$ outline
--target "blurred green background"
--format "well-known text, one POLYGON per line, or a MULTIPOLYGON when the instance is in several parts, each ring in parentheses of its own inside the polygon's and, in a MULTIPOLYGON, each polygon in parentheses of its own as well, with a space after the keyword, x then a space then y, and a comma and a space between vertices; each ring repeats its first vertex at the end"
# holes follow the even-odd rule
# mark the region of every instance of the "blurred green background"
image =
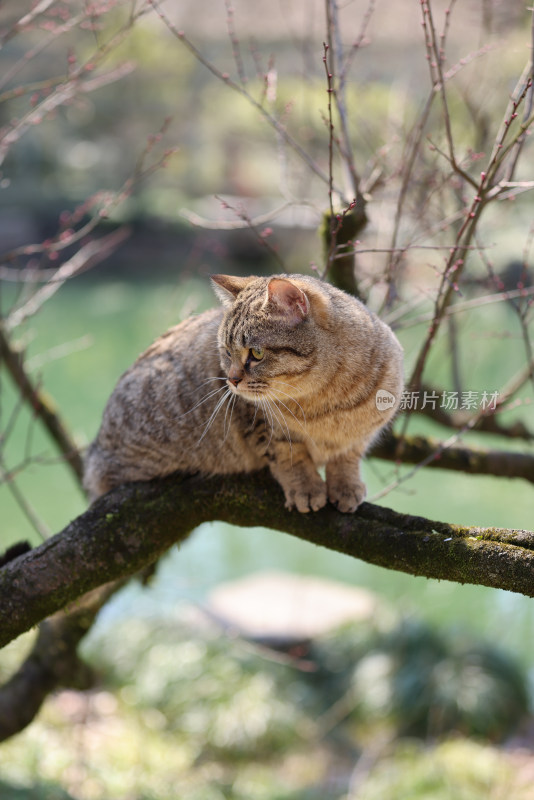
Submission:
MULTIPOLYGON (((84 700, 65 692, 47 704, 40 720, 0 751, 1 798, 66 798, 59 785, 78 798, 297 798, 479 798, 530 795, 514 782, 530 761, 508 760, 488 743, 460 738, 429 748, 411 735, 397 744, 389 706, 365 711, 330 743, 309 733, 318 702, 335 704, 340 698, 308 685, 297 670, 278 674, 256 652, 246 661, 237 645, 192 635, 180 616, 183 607, 202 602, 216 584, 269 568, 336 579, 377 593, 386 608, 377 629, 402 630, 407 620, 428 637, 442 637, 447 658, 464 642, 485 640, 503 648, 530 680, 534 669, 532 601, 497 590, 419 579, 356 562, 265 529, 238 530, 213 522, 164 558, 149 589, 131 585, 110 603, 85 647, 103 682, 84 700), (232 698, 238 695, 245 706, 235 711, 238 728, 258 716, 263 737, 251 734, 220 748, 210 726, 231 730, 232 698), (175 697, 167 662, 177 669, 186 699, 175 697), (146 666, 144 654, 167 643, 170 654, 146 666), (368 761, 353 795, 351 785, 362 751, 368 761), (317 773, 310 776, 308 750, 317 757, 317 773), (153 693, 140 683, 153 681, 153 693), (143 663, 135 676, 129 667, 143 663)), ((250 229, 197 229, 188 222, 189 211, 224 225, 293 203, 271 223, 269 240, 288 270, 307 272, 322 259, 317 228, 328 201, 324 184, 310 173, 244 98, 213 77, 151 13, 141 19, 112 52, 104 67, 111 71, 126 63, 125 77, 77 97, 33 126, 9 149, 0 174, 0 248, 2 252, 55 236, 62 219, 99 191, 118 192, 131 177, 148 142, 147 166, 175 147, 167 166, 141 179, 96 232, 127 224, 131 236, 105 263, 67 283, 15 333, 32 375, 53 397, 81 447, 95 435, 104 404, 121 372, 165 328, 215 303, 207 281, 209 272, 278 272, 281 266, 250 229), (151 140, 171 117, 161 140, 151 140)), ((369 45, 357 52, 348 98, 357 160, 368 176, 377 165, 385 176, 362 238, 371 248, 383 246, 391 225, 395 165, 405 136, 429 88, 416 3, 377 8, 367 35, 369 45)), ((326 97, 322 59, 325 13, 321 3, 235 3, 234 21, 250 92, 260 97, 265 73, 273 96, 265 102, 323 169, 327 169, 326 97)), ((450 32, 450 60, 469 54, 465 71, 451 91, 451 112, 459 142, 468 147, 480 126, 497 126, 505 103, 526 58, 529 20, 520 2, 504 6, 472 1, 459 8, 450 32), (464 100, 468 85, 474 112, 464 100)), ((0 52, 0 126, 8 126, 44 100, 70 56, 79 64, 93 56, 114 31, 122 30, 134 5, 122 2, 88 26, 59 34, 56 28, 68 12, 88 15, 82 4, 56 3, 61 12, 7 40, 0 52), (12 68, 49 35, 49 45, 9 78, 12 68), (15 86, 32 87, 19 96, 8 93, 15 86)), ((532 486, 526 482, 422 470, 380 501, 398 510, 462 524, 532 529, 532 486)), ((7 374, 0 375, 4 462, 16 472, 16 485, 53 534, 83 510, 86 502, 28 408, 20 408, 7 374)), ((512 307, 502 304, 457 317, 466 389, 496 391, 525 363, 522 334, 512 307)), ((222 2, 166 3, 166 12, 221 72, 239 78, 228 32, 228 7, 222 2)), ((529 195, 489 212, 483 228, 497 273, 522 256, 533 212, 529 195)), ((0 485, 1 544, 38 537, 7 484, 0 485)), ((434 348, 427 371, 436 385, 450 385, 450 342, 444 335, 434 348)), ((364 468, 370 498, 398 476, 394 466, 369 459, 364 468)), ((427 325, 398 325, 409 374, 427 325)), ((1 315, 23 302, 34 286, 0 282, 1 315)), ((433 287, 431 257, 414 250, 410 269, 425 287, 433 287)), ((361 256, 362 272, 369 277, 370 303, 380 306, 371 278, 383 269, 383 254, 361 256)), ((350 3, 344 11, 347 42, 359 33, 365 11, 350 3)), ((415 418, 410 430, 445 437, 450 434, 424 418, 415 418)), ((41 255, 8 260, 7 265, 53 267, 55 262, 41 255)), ((534 415, 525 404, 503 415, 503 423, 519 418, 534 428, 534 415)), ((373 626, 365 639, 370 654, 389 652, 373 626)), ((26 637, 4 654, 6 675, 27 644, 26 637)), ((1 33, 22 12, 9 6, 0 10, 1 33)), ((486 447, 504 447, 500 439, 478 435, 470 440, 486 447)), ((380 658, 369 667, 375 685, 380 685, 380 658)), ((466 693, 476 696, 485 679, 481 672, 466 693)), ((528 443, 509 440, 505 449, 532 450, 528 443)), ((354 642, 362 630, 346 632, 342 641, 354 642)), ((351 650, 344 658, 355 665, 362 656, 351 650)), ((411 674, 428 674, 418 663, 411 674)), ((327 640, 322 652, 337 652, 327 640)), ((498 689, 485 703, 495 706, 498 689)), ((519 397, 528 402, 528 385, 519 397)))

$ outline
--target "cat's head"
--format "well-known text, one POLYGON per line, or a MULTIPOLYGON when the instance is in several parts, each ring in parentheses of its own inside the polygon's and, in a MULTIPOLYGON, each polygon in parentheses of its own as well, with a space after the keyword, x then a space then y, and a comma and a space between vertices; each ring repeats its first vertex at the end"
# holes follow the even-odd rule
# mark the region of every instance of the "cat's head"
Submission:
POLYGON ((278 399, 283 402, 283 393, 295 398, 310 392, 314 383, 312 371, 317 362, 317 350, 322 332, 329 327, 329 297, 308 281, 300 281, 294 277, 276 276, 268 278, 215 275, 212 279, 214 288, 226 311, 218 332, 218 343, 222 366, 227 376, 230 387, 235 393, 253 401, 273 393, 279 393, 278 399))

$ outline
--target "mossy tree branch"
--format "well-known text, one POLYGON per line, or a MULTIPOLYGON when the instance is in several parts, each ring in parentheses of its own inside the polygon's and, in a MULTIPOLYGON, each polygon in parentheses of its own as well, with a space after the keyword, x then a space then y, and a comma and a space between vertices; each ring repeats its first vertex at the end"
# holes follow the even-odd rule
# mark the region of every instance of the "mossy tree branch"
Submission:
POLYGON ((33 721, 47 695, 59 687, 69 687, 77 689, 89 688, 93 682, 92 670, 77 656, 77 645, 91 627, 100 609, 114 593, 125 583, 122 579, 97 588, 62 611, 56 613, 41 623, 34 643, 28 655, 15 673, 0 689, 0 742, 18 733, 33 721))
POLYGON ((205 521, 220 520, 246 527, 265 526, 377 565, 415 575, 495 587, 534 596, 534 533, 529 531, 471 528, 428 520, 366 503, 353 515, 343 515, 331 507, 306 515, 284 509, 281 489, 266 471, 249 475, 211 478, 174 476, 148 483, 127 485, 110 492, 50 540, 34 550, 11 561, 0 572, 0 647, 41 621, 39 633, 29 656, 14 676, 0 690, 0 741, 23 729, 34 718, 47 694, 58 686, 84 685, 87 680, 86 670, 76 656, 77 645, 92 624, 100 608, 128 577, 153 563, 173 545, 184 540, 194 528, 205 521))
POLYGON ((445 442, 429 436, 402 436, 392 433, 375 445, 369 455, 382 459, 407 464, 413 464, 431 468, 463 472, 467 474, 487 475, 496 477, 519 478, 534 483, 534 455, 512 451, 485 449, 460 445, 449 445, 445 442))
POLYGON ((143 484, 133 484, 118 488, 102 498, 58 534, 34 550, 7 564, 0 572, 0 647, 87 592, 107 583, 132 575, 155 561, 173 544, 183 541, 195 527, 206 521, 219 520, 246 527, 262 526, 288 533, 309 542, 385 567, 427 577, 491 586, 534 596, 534 532, 463 527, 398 513, 392 510, 366 503, 353 515, 344 515, 329 507, 312 514, 304 515, 285 510, 281 491, 265 471, 245 476, 168 478, 143 484))

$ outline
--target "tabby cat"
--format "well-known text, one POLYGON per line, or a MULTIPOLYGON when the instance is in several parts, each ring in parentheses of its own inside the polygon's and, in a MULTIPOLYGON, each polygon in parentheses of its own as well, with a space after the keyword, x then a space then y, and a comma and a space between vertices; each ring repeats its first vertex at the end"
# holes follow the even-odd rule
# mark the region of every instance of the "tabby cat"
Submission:
POLYGON ((86 457, 85 485, 92 499, 124 482, 149 479, 178 471, 209 475, 250 472, 267 466, 284 491, 287 507, 302 512, 321 509, 329 500, 342 512, 353 512, 364 499, 366 489, 360 475, 360 461, 366 449, 397 410, 402 390, 402 350, 392 330, 356 299, 318 279, 300 275, 238 277, 215 275, 211 281, 223 305, 182 322, 159 338, 120 379, 106 407, 99 432, 86 457), (326 482, 316 471, 320 465, 326 466, 326 482))

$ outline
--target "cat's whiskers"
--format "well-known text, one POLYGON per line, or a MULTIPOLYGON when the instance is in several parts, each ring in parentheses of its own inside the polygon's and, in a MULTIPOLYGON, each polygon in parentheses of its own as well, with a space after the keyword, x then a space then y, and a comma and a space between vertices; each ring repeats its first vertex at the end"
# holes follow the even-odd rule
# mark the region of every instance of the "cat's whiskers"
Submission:
MULTIPOLYGON (((279 390, 274 383, 270 385, 270 389, 284 395, 290 399, 300 410, 302 414, 304 426, 305 428, 306 422, 306 416, 304 411, 302 407, 294 397, 288 393, 280 389, 279 390)), ((292 415, 298 423, 302 426, 302 423, 298 419, 294 413, 281 401, 278 401, 282 403, 292 415)))
POLYGON ((216 376, 205 379, 202 383, 196 386, 190 391, 185 393, 189 394, 198 392, 202 387, 209 383, 216 381, 226 381, 228 377, 224 376, 216 376))
MULTIPOLYGON (((294 419, 300 428, 304 437, 316 447, 316 442, 309 433, 306 428, 306 418, 302 407, 291 396, 279 389, 271 385, 271 391, 279 392, 287 396, 298 405, 302 412, 304 419, 304 423, 299 420, 292 410, 279 398, 272 398, 278 405, 283 407, 294 419)), ((280 409, 281 413, 283 417, 283 411, 280 409)), ((285 418, 284 421, 287 425, 285 418)))
MULTIPOLYGON (((274 433, 275 423, 277 423, 284 435, 290 446, 292 460, 292 448, 291 433, 289 427, 282 411, 279 407, 279 402, 293 416, 298 424, 302 427, 302 424, 282 401, 272 395, 266 386, 262 386, 261 391, 256 388, 251 390, 254 397, 252 401, 255 406, 255 411, 252 423, 253 426, 257 416, 258 406, 263 409, 265 421, 270 425, 271 432, 267 448, 269 447, 274 433)), ((282 390, 276 390, 284 394, 282 390)))
POLYGON ((274 415, 285 437, 288 442, 290 448, 290 452, 291 464, 292 462, 292 445, 290 429, 289 428, 281 410, 277 406, 277 400, 269 394, 267 402, 268 402, 272 412, 274 415))
POLYGON ((255 409, 251 427, 254 428, 255 423, 257 416, 259 405, 257 401, 253 401, 255 402, 253 404, 255 409))
POLYGON ((218 413, 226 401, 232 396, 232 392, 227 387, 225 394, 218 401, 213 411, 204 428, 202 435, 198 441, 197 446, 201 443, 211 427, 218 413))
POLYGON ((225 442, 230 432, 233 413, 234 408, 238 398, 237 394, 233 394, 232 398, 226 407, 223 430, 224 435, 223 439, 223 443, 225 442), (227 425, 228 412, 230 409, 230 414, 227 425))
POLYGON ((199 388, 209 382, 218 381, 226 381, 228 376, 224 375, 222 376, 215 376, 208 378, 201 383, 198 388, 199 388))
MULTIPOLYGON (((282 406, 293 418, 300 428, 305 436, 308 436, 305 426, 296 416, 293 412, 283 401, 276 397, 270 394, 271 399, 276 403, 278 407, 282 406)), ((272 391, 280 391, 273 388, 272 391)), ((283 411, 280 409, 281 414, 283 415, 283 411)), ((284 423, 287 425, 285 418, 284 419, 284 423)))
POLYGON ((227 387, 223 386, 209 392, 202 398, 192 407, 182 414, 179 418, 182 418, 193 412, 196 409, 211 398, 218 394, 227 387))
POLYGON ((227 425, 228 413, 232 403, 232 399, 226 404, 226 408, 223 421, 223 444, 226 440, 227 436, 227 425))
MULTIPOLYGON (((298 392, 299 391, 297 387, 292 384, 288 383, 289 382, 282 381, 275 377, 273 380, 271 385, 274 384, 290 387, 294 392, 298 392)), ((293 401, 297 403, 296 399, 292 397, 293 401)))
MULTIPOLYGON (((275 376, 272 380, 272 384, 270 385, 274 384, 288 387, 294 391, 294 392, 298 392, 300 390, 296 386, 287 382, 281 380, 275 376)), ((297 402, 296 399, 295 402, 297 402)))
POLYGON ((232 422, 232 418, 234 409, 238 401, 238 397, 236 396, 235 396, 233 401, 231 410, 229 424, 229 430, 228 428, 229 432, 231 427, 232 422))
POLYGON ((267 402, 267 398, 263 397, 259 398, 259 402, 263 410, 265 419, 269 422, 271 429, 270 438, 265 448, 268 449, 272 440, 274 432, 274 423, 272 413, 268 407, 267 402))

